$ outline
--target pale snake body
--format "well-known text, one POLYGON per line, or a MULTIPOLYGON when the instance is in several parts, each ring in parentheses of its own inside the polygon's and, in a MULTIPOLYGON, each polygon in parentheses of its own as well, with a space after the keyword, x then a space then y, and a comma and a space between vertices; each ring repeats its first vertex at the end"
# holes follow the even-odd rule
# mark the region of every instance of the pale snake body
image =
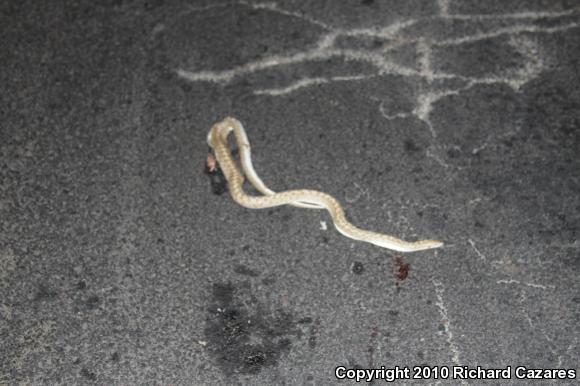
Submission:
POLYGON ((368 242, 381 247, 401 252, 411 252, 442 247, 443 243, 435 240, 421 240, 413 242, 408 242, 388 235, 361 229, 354 226, 346 218, 344 211, 338 201, 333 197, 325 193, 313 190, 291 190, 277 193, 269 189, 258 176, 252 165, 250 144, 242 124, 236 119, 229 117, 213 126, 208 135, 208 143, 213 150, 218 163, 222 170, 227 181, 230 193, 235 202, 247 208, 256 209, 267 208, 285 205, 291 205, 304 208, 325 209, 329 212, 338 231, 351 239, 368 242), (228 141, 228 135, 234 133, 243 170, 239 169, 231 153, 228 141), (250 196, 243 191, 244 174, 248 180, 263 196, 250 196))

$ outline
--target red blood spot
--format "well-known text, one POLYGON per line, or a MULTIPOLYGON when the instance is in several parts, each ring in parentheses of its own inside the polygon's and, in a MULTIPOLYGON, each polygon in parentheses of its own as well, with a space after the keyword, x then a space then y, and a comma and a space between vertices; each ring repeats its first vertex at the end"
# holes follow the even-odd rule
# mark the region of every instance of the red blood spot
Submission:
POLYGON ((216 159, 214 155, 212 153, 208 153, 206 161, 206 173, 213 173, 217 172, 218 168, 218 164, 216 159))
POLYGON ((398 256, 395 259, 396 266, 396 270, 397 286, 398 286, 400 282, 405 281, 408 276, 410 269, 410 264, 404 261, 402 257, 398 256))

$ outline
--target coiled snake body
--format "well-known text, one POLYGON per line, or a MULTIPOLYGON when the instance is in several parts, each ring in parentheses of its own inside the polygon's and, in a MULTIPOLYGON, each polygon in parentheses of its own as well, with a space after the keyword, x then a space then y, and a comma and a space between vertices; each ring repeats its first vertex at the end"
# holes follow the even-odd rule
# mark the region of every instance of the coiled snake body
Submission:
POLYGON ((269 189, 258 176, 252 165, 250 144, 242 124, 236 119, 229 117, 211 127, 208 137, 208 143, 213 150, 218 163, 221 168, 228 183, 229 190, 233 200, 242 206, 253 209, 269 208, 284 205, 291 205, 304 208, 325 209, 329 212, 338 231, 351 239, 368 242, 381 247, 401 252, 411 252, 442 247, 443 243, 435 240, 424 240, 409 242, 387 235, 361 229, 354 226, 346 218, 344 211, 338 201, 333 197, 325 193, 313 190, 291 190, 277 193, 269 189), (228 135, 233 132, 238 147, 242 170, 239 169, 231 153, 228 141, 228 135), (243 191, 244 174, 248 180, 263 196, 250 196, 243 191))

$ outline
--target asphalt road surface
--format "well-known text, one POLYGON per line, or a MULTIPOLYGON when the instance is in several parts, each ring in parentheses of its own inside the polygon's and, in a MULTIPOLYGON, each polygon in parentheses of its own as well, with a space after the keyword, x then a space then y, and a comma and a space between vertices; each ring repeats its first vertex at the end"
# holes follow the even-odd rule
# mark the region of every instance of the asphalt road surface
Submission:
POLYGON ((529 384, 532 376, 565 378, 552 384, 576 384, 580 358, 580 6, 578 1, 454 0, 256 1, 4 1, 0 3, 0 368, 0 384, 199 385, 312 385, 355 384, 345 377, 373 368, 378 378, 387 378, 398 365, 398 384, 529 384), (228 116, 239 118, 247 128, 257 172, 272 189, 309 188, 331 193, 344 205, 348 218, 356 225, 411 240, 431 238, 445 241, 442 249, 409 254, 396 253, 340 235, 326 212, 286 207, 252 211, 235 204, 220 181, 203 173, 208 152, 206 136, 212 124, 228 116), (462 365, 484 372, 461 372, 462 365))

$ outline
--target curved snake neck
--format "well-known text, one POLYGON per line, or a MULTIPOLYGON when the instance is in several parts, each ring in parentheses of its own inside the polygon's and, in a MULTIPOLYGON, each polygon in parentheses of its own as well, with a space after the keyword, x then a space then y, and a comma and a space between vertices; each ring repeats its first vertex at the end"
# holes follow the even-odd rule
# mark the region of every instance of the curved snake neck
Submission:
POLYGON ((346 218, 344 211, 338 201, 333 197, 325 193, 313 190, 290 190, 277 193, 269 189, 258 176, 252 165, 250 144, 242 124, 234 118, 228 117, 212 127, 208 135, 208 143, 213 150, 218 163, 222 170, 228 182, 230 194, 235 202, 247 208, 256 209, 267 208, 285 205, 316 209, 326 209, 330 214, 337 230, 344 235, 352 239, 371 243, 381 247, 401 252, 411 252, 442 247, 444 243, 434 240, 421 240, 413 242, 408 242, 389 235, 374 232, 361 229, 351 224, 346 218), (233 132, 239 151, 242 170, 239 169, 231 153, 227 137, 233 132), (243 191, 244 174, 248 180, 264 196, 250 196, 243 191))

